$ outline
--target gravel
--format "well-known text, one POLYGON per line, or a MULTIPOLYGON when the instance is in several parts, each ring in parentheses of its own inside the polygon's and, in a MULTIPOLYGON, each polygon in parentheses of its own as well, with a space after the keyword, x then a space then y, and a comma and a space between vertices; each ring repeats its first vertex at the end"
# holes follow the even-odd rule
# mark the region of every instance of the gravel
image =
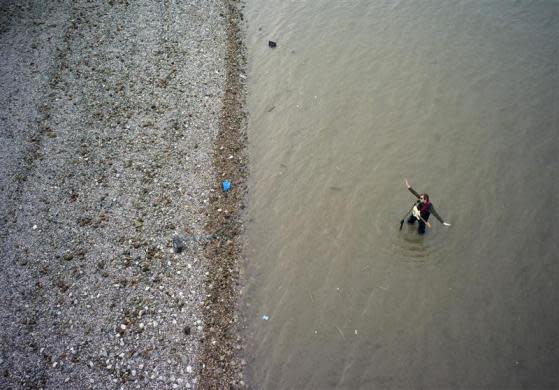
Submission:
POLYGON ((235 0, 149 1, 62 0, 49 2, 31 1, 3 1, 0 10, 0 107, 0 238, 1 244, 0 303, 0 388, 242 388, 241 341, 237 334, 238 261, 241 256, 242 213, 246 196, 246 117, 244 113, 244 58, 241 4, 235 0), (225 194, 219 189, 222 178, 230 180, 234 188, 225 194))

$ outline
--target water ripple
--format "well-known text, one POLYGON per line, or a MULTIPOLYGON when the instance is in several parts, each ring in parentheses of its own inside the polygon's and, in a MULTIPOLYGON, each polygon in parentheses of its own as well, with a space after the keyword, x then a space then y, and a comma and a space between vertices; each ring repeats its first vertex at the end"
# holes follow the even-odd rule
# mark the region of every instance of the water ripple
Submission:
POLYGON ((375 228, 376 244, 380 246, 379 250, 397 261, 420 264, 438 264, 446 259, 447 246, 445 244, 444 235, 442 231, 442 227, 436 220, 430 221, 432 225, 431 229, 427 228, 425 235, 420 236, 417 232, 417 223, 411 226, 405 221, 401 230, 399 230, 401 217, 387 211, 379 211, 375 218, 375 228))

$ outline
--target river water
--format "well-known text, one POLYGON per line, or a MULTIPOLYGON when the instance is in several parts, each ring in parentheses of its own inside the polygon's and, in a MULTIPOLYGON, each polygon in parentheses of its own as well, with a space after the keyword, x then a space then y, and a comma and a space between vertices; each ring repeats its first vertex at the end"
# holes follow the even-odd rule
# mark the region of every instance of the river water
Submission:
POLYGON ((250 206, 248 212, 246 287, 244 294, 249 385, 261 389, 559 389, 559 235, 558 168, 559 136, 559 3, 555 1, 419 1, 249 0, 247 5, 249 65, 250 206), (403 184, 406 177, 417 191, 428 192, 439 214, 453 226, 444 228, 434 217, 426 235, 418 236, 414 227, 398 224, 414 200, 403 184), (278 42, 274 49, 268 47, 268 39, 278 42))

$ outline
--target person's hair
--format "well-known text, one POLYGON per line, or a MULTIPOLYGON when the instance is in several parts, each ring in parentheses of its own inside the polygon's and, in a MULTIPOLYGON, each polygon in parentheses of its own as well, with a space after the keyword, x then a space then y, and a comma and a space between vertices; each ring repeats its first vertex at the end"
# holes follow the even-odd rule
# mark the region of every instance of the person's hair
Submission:
POLYGON ((423 196, 426 201, 429 202, 429 195, 425 193, 420 195, 423 196))

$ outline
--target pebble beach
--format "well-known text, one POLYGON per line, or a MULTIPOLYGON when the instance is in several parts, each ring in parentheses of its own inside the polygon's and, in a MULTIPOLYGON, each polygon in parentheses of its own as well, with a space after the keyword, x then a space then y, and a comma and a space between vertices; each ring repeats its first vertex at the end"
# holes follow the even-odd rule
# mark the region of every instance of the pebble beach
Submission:
POLYGON ((0 107, 0 257, 3 265, 0 275, 0 388, 73 389, 141 388, 168 389, 244 388, 237 304, 240 289, 239 266, 242 253, 243 210, 246 202, 246 167, 245 62, 242 3, 233 0, 175 1, 59 1, 48 2, 28 1, 1 1, 0 16, 0 107), (221 186, 225 179, 232 185, 226 193, 221 186))

